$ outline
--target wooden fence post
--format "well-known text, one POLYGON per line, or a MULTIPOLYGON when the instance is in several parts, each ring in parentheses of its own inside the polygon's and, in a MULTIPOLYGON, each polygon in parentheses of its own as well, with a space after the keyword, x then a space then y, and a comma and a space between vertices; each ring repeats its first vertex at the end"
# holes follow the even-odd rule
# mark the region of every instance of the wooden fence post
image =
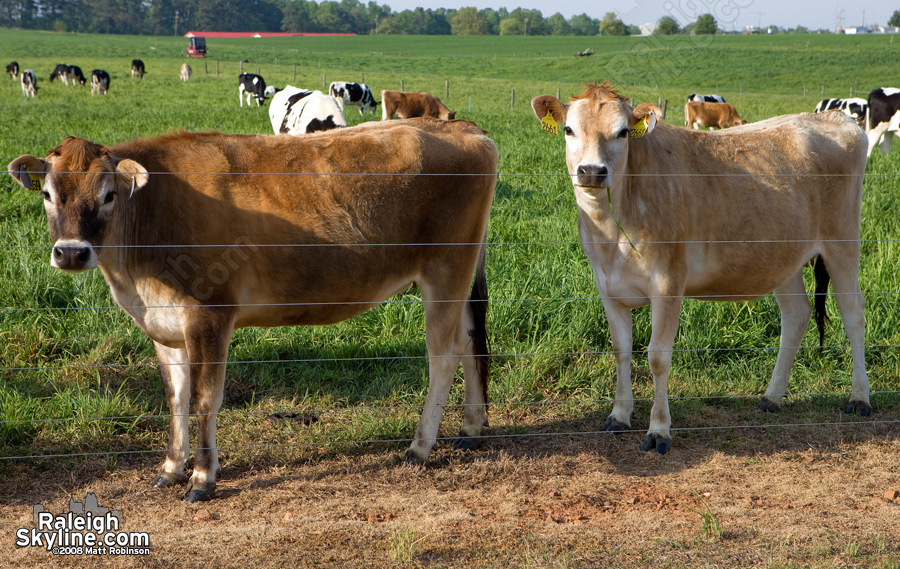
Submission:
POLYGON ((219 75, 219 60, 216 60, 216 77, 220 76, 219 75))
POLYGON ((448 100, 449 98, 449 80, 445 80, 445 100, 448 100))
POLYGON ((326 87, 326 74, 323 74, 323 81, 322 79, 323 91, 326 87))
POLYGON ((404 92, 404 81, 405 80, 401 79, 400 84, 400 91, 403 92, 404 92))
POLYGON ((293 82, 296 83, 296 69, 297 67, 295 63, 293 66, 293 82))
POLYGON ((510 108, 512 109, 514 108, 515 94, 515 90, 513 87, 511 91, 511 95, 510 108))

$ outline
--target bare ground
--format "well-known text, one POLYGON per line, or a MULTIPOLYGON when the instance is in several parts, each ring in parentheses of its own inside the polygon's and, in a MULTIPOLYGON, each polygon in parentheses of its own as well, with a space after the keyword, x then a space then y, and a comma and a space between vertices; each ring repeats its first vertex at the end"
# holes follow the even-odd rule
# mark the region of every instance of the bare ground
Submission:
POLYGON ((376 445, 325 450, 314 456, 284 461, 266 455, 234 467, 225 452, 215 500, 191 506, 177 500, 178 489, 155 490, 146 485, 156 471, 158 457, 144 457, 111 466, 103 459, 39 463, 0 463, 0 567, 730 567, 900 567, 900 499, 892 494, 900 488, 900 426, 896 422, 881 425, 750 429, 682 433, 666 457, 639 453, 639 435, 494 438, 477 451, 464 453, 440 444, 426 468, 399 464, 400 450, 376 445), (40 503, 53 513, 67 512, 70 497, 82 501, 88 492, 96 493, 101 505, 125 511, 124 531, 146 531, 151 537, 151 552, 144 556, 55 556, 44 549, 15 546, 15 529, 32 527, 32 505, 40 503))

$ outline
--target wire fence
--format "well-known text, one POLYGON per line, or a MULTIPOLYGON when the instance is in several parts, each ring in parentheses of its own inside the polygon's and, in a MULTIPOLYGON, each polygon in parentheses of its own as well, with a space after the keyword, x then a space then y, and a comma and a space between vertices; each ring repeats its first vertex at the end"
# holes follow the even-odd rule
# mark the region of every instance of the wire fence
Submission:
MULTIPOLYGON (((236 247, 271 248, 301 247, 386 248, 477 246, 481 243, 252 243, 186 244, 144 244, 104 246, 108 249, 157 249, 181 251, 197 249, 224 249, 236 247)), ((795 428, 837 426, 891 426, 900 424, 900 419, 878 418, 853 418, 845 421, 766 423, 679 427, 671 427, 672 431, 715 431, 735 429, 795 428)), ((274 359, 204 362, 205 365, 279 365, 324 362, 352 362, 428 360, 428 355, 407 356, 274 359)), ((409 443, 411 439, 393 438, 376 438, 360 440, 334 440, 318 442, 269 443, 254 445, 219 445, 219 450, 238 449, 307 447, 409 443)), ((0 421, 1 426, 82 422, 163 420, 173 418, 172 414, 90 417, 64 417, 0 421)), ((821 240, 754 239, 718 241, 631 241, 632 245, 684 245, 762 246, 822 243, 821 240)), ((135 363, 131 364, 89 364, 0 367, 0 373, 77 370, 82 369, 120 369, 163 366, 168 364, 135 363)), ((0 456, 0 460, 16 460, 165 453, 166 449, 142 449, 119 451, 109 450, 60 454, 0 456)), ((301 307, 331 305, 372 305, 370 301, 350 302, 301 302, 204 304, 205 308, 256 308, 301 307)), ((488 403, 489 407, 534 407, 552 405, 585 406, 613 405, 612 398, 571 401, 517 401, 488 403)), ((485 434, 478 439, 595 436, 609 433, 604 430, 485 434)), ((611 350, 591 351, 493 353, 492 357, 503 359, 534 357, 578 357, 615 355, 611 350)), ((545 241, 541 242, 487 242, 488 248, 523 247, 568 247, 584 245, 622 245, 621 241, 596 242, 545 241)), ((303 410, 313 414, 384 411, 422 411, 422 405, 339 407, 303 410)), ((122 306, 37 307, 0 307, 0 314, 41 312, 121 310, 122 306)), ((597 302, 601 297, 561 297, 557 298, 493 298, 490 303, 577 302, 597 302)), ((680 353, 779 351, 779 346, 761 348, 754 347, 678 348, 666 351, 680 353)), ((749 174, 629 174, 628 177, 745 177, 749 174)), ((758 395, 729 395, 723 396, 671 397, 670 401, 757 399, 758 395)), ((266 172, 265 176, 360 176, 358 173, 314 173, 266 172)), ((0 251, 50 251, 53 247, 42 245, 5 245, 0 245, 0 251)), ((570 178, 569 174, 534 174, 500 173, 498 178, 570 178)), ((270 415, 271 410, 221 411, 219 417, 244 417, 256 415, 270 415)), ((197 172, 151 172, 152 175, 214 175, 241 176, 247 173, 197 172)), ((896 244, 900 239, 883 238, 833 241, 880 245, 896 244)), ((790 397, 811 399, 836 397, 846 395, 841 393, 791 393, 790 397)), ((889 297, 898 295, 898 291, 866 291, 865 297, 889 297)), ((165 304, 140 307, 144 309, 190 308, 194 305, 165 304)), ((866 344, 865 349, 897 349, 900 345, 885 343, 866 344)), ((390 299, 384 304, 422 304, 422 299, 390 299)), ((797 174, 752 174, 753 177, 796 178, 797 174)), ((867 174, 865 178, 897 178, 900 174, 867 174)), ((900 391, 876 391, 872 396, 897 396, 900 391)), ((827 349, 846 349, 846 345, 826 345, 827 349)), ((367 174, 367 176, 399 176, 393 173, 367 174)), ((822 174, 803 177, 828 178, 837 175, 822 174)), ((731 296, 718 294, 711 297, 721 301, 731 296)), ((466 407, 459 404, 446 404, 447 409, 466 407)), ((607 299, 625 300, 632 297, 608 296, 607 299)), ((634 350, 633 354, 646 354, 650 349, 634 350)), ((650 402, 652 398, 635 398, 635 402, 650 402)), ((618 432, 639 433, 642 429, 630 429, 618 432)), ((427 302, 460 302, 452 300, 431 300, 427 302)), ((819 349, 815 347, 798 346, 800 350, 819 349)), ((675 298, 650 295, 642 298, 675 298)), ((733 295, 743 300, 747 295, 733 295)), ((445 441, 455 437, 438 437, 445 441)), ((456 174, 469 177, 473 174, 456 174)))

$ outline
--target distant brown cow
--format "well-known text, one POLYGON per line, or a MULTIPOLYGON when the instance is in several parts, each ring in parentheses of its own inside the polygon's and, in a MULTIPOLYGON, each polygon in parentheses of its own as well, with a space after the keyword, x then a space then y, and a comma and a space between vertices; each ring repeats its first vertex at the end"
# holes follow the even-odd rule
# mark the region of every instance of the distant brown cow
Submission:
POLYGON ((182 132, 105 147, 69 136, 43 160, 27 154, 9 164, 10 174, 26 188, 42 192, 52 240, 51 265, 69 273, 100 267, 117 302, 154 341, 171 413, 168 453, 154 487, 184 482, 189 450, 188 414, 191 398, 197 415, 198 435, 193 472, 184 497, 189 502, 209 499, 215 490, 217 469, 216 416, 222 402, 228 350, 234 330, 240 327, 327 324, 338 322, 369 309, 415 281, 424 302, 429 384, 422 415, 406 460, 424 463, 436 441, 440 419, 460 361, 464 369, 466 406, 458 448, 473 448, 487 419, 485 401, 489 369, 485 325, 487 302, 484 257, 488 215, 494 192, 498 155, 496 146, 472 122, 426 119, 368 125, 295 137, 182 132))
POLYGON ((709 128, 725 128, 747 124, 747 122, 740 117, 732 104, 723 102, 702 102, 688 101, 685 106, 685 127, 690 127, 697 130, 701 126, 709 128))
POLYGON ((456 111, 451 111, 436 97, 428 93, 408 93, 386 90, 380 92, 383 108, 382 121, 389 120, 396 114, 403 119, 417 117, 432 117, 450 121, 455 118, 456 111))

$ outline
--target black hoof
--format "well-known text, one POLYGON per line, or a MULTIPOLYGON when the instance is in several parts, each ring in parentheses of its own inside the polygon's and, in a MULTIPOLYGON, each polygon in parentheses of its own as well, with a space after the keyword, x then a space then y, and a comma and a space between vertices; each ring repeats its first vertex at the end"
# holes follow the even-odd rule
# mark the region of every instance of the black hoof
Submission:
POLYGON ((407 451, 402 460, 402 464, 414 466, 420 466, 425 464, 426 460, 419 457, 410 451, 407 451))
POLYGON ((481 445, 481 439, 477 438, 470 437, 461 432, 458 437, 455 441, 455 449, 460 450, 468 451, 478 449, 481 445))
POLYGON ((156 488, 163 488, 175 485, 184 482, 185 478, 184 476, 179 476, 168 473, 162 473, 150 483, 150 486, 156 488))
POLYGON ((655 450, 657 454, 662 455, 667 453, 671 444, 671 438, 649 433, 642 443, 641 448, 641 452, 645 452, 656 449, 655 450))
POLYGON ((192 503, 203 501, 207 501, 211 499, 215 490, 215 482, 200 486, 195 486, 190 482, 184 493, 181 497, 185 502, 192 503))
POLYGON ((613 418, 614 417, 609 417, 606 421, 600 428, 601 431, 608 431, 617 434, 630 429, 630 425, 628 425, 613 418))
POLYGON ((871 414, 872 410, 871 406, 867 403, 859 401, 850 401, 847 408, 845 410, 845 414, 852 414, 856 413, 863 417, 867 417, 871 414))
POLYGON ((764 412, 771 413, 779 412, 781 407, 780 403, 775 402, 763 397, 757 405, 757 409, 758 409, 764 412))

